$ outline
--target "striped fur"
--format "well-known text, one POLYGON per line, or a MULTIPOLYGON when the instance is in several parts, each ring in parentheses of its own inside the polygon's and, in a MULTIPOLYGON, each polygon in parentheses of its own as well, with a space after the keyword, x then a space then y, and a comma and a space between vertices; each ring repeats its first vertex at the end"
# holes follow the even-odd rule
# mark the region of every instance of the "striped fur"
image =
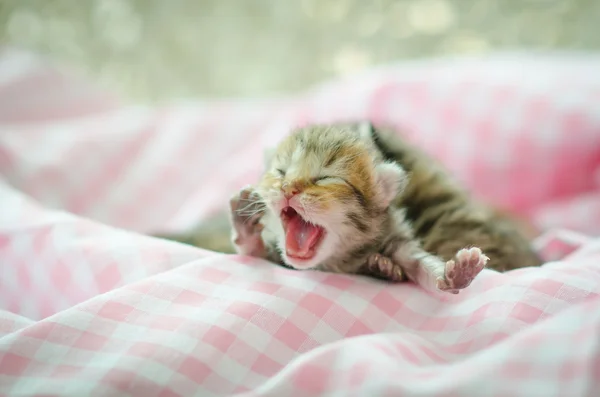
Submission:
POLYGON ((447 260, 451 259, 459 249, 472 246, 480 247, 490 259, 487 266, 496 270, 503 271, 521 267, 536 266, 541 264, 541 260, 532 249, 523 227, 513 220, 509 215, 472 200, 469 196, 447 172, 428 155, 399 138, 396 132, 390 129, 372 129, 372 135, 380 152, 390 161, 397 161, 410 174, 410 181, 403 194, 397 197, 393 205, 406 210, 406 218, 411 224, 415 236, 420 242, 424 250, 447 260))

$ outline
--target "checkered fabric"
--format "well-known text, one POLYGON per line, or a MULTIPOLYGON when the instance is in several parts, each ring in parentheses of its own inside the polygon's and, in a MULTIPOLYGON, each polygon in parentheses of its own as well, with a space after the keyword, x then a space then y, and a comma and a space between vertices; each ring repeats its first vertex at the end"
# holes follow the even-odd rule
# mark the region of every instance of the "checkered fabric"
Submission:
POLYGON ((31 54, 5 48, 0 57, 0 339, 0 396, 595 396, 600 386, 600 79, 599 56, 505 55, 484 59, 426 61, 389 66, 350 79, 325 84, 303 94, 277 100, 172 104, 160 108, 127 106, 31 54), (255 180, 261 171, 262 151, 299 124, 364 118, 402 128, 405 136, 444 162, 477 196, 520 213, 548 231, 535 242, 549 262, 541 268, 516 270, 503 275, 486 269, 469 288, 457 296, 429 294, 408 283, 392 285, 362 277, 292 271, 253 258, 222 255, 143 235, 139 232, 184 229, 223 207, 232 191, 255 180))

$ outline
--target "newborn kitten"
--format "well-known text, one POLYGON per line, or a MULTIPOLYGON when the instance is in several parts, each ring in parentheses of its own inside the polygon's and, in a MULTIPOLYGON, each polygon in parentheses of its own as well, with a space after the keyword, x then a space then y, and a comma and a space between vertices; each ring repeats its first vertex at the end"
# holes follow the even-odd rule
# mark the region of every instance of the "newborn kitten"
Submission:
POLYGON ((541 264, 527 241, 507 219, 502 219, 495 213, 474 203, 429 157, 404 143, 390 132, 377 131, 368 123, 352 125, 316 125, 296 130, 280 144, 268 162, 268 169, 257 186, 245 188, 231 199, 231 219, 233 227, 233 243, 238 253, 260 257, 297 269, 318 269, 334 272, 367 274, 398 281, 407 278, 430 291, 439 290, 455 293, 468 286, 489 260, 482 250, 492 257, 490 265, 498 270, 541 264))
POLYGON ((282 142, 269 162, 269 168, 256 188, 247 187, 231 199, 231 211, 234 236, 233 241, 238 253, 260 257, 298 269, 318 269, 335 272, 372 274, 377 271, 381 277, 400 280, 404 277, 401 266, 394 266, 389 258, 378 255, 387 240, 389 245, 396 240, 413 240, 410 229, 403 216, 403 210, 390 207, 392 200, 406 187, 408 180, 405 171, 395 162, 385 162, 369 136, 364 136, 358 127, 311 126, 294 132, 282 142))
POLYGON ((353 125, 314 126, 299 130, 283 141, 268 162, 268 170, 257 188, 245 188, 232 198, 229 218, 233 226, 233 248, 229 236, 231 231, 226 214, 219 214, 186 234, 161 236, 214 251, 255 255, 289 267, 301 269, 315 268, 327 271, 364 274, 392 280, 401 280, 407 277, 429 290, 441 290, 455 293, 466 287, 485 265, 500 271, 542 264, 532 250, 526 237, 533 238, 538 232, 509 214, 478 205, 428 156, 405 142, 392 130, 376 130, 368 123, 353 125), (492 258, 489 262, 481 249, 492 258))

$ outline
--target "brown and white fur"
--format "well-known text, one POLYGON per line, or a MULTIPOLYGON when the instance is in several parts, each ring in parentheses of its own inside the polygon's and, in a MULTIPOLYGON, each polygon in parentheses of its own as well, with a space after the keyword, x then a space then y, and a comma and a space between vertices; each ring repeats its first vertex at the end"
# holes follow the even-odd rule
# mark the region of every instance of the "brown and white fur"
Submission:
POLYGON ((333 272, 367 274, 398 281, 408 278, 429 291, 440 290, 453 293, 467 287, 486 264, 490 254, 492 267, 502 270, 513 267, 536 265, 540 262, 515 226, 495 213, 472 202, 466 193, 424 154, 404 143, 391 132, 377 131, 368 123, 349 125, 315 125, 296 130, 282 142, 268 160, 267 170, 257 186, 245 188, 231 199, 231 219, 233 227, 233 243, 238 253, 260 257, 297 269, 317 269, 333 272), (290 212, 323 229, 320 240, 308 256, 299 258, 291 254, 286 246, 286 218, 290 212))

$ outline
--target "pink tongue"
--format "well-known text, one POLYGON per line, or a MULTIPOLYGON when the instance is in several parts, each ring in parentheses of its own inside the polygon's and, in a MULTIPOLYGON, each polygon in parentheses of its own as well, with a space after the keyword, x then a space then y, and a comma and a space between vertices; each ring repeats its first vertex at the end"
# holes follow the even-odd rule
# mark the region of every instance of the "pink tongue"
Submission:
POLYGON ((286 250, 288 254, 302 257, 308 255, 310 250, 318 238, 320 233, 320 228, 303 220, 301 216, 294 216, 289 222, 287 226, 286 245, 286 250))

